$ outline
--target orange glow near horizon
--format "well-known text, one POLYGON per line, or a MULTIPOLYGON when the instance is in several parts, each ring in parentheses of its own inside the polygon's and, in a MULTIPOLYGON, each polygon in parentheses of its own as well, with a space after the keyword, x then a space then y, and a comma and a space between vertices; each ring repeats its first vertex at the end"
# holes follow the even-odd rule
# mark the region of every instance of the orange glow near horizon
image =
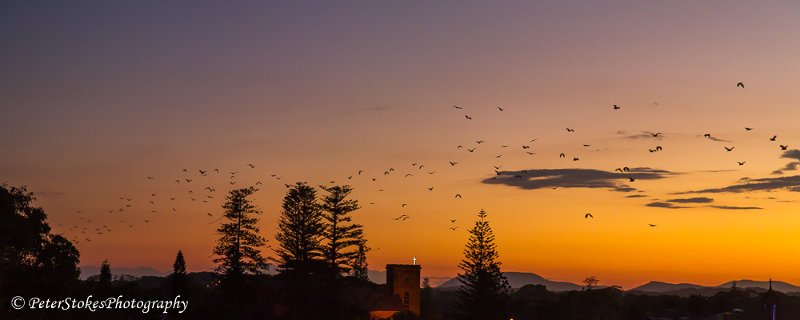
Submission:
POLYGON ((362 208, 352 216, 366 227, 371 270, 383 270, 386 264, 409 263, 414 255, 434 284, 455 275, 471 227, 479 210, 485 208, 496 236, 503 271, 533 272, 549 279, 579 283, 588 276, 596 276, 602 285, 622 285, 626 290, 650 281, 685 282, 711 286, 738 279, 774 279, 800 285, 800 257, 792 254, 800 246, 797 185, 743 192, 686 193, 796 175, 798 171, 772 172, 800 159, 781 156, 799 148, 800 20, 798 3, 691 2, 634 4, 613 1, 601 7, 588 2, 576 9, 560 3, 422 5, 362 4, 357 11, 345 6, 296 7, 292 4, 256 4, 219 15, 212 5, 188 8, 98 4, 92 16, 73 6, 44 12, 25 5, 6 8, 0 51, 0 92, 4 114, 0 119, 0 181, 34 191, 54 230, 78 241, 82 266, 97 266, 106 258, 113 267, 170 269, 177 250, 183 250, 189 271, 209 271, 221 205, 227 190, 262 183, 254 198, 261 211, 261 234, 273 245, 285 185, 305 180, 311 185, 350 184, 362 208), (669 171, 661 179, 612 180, 637 190, 613 191, 611 187, 526 189, 484 181, 496 176, 493 165, 505 171, 548 169, 586 169, 610 172, 621 166, 669 171), (87 236, 79 232, 85 226, 91 231, 105 225, 112 231, 87 236), (704 203, 668 202, 693 197, 711 198, 704 203), (391 219, 403 213, 412 217, 403 223, 391 219), (665 202, 681 208, 646 206, 665 202), (48 21, 34 29, 29 21, 48 21))

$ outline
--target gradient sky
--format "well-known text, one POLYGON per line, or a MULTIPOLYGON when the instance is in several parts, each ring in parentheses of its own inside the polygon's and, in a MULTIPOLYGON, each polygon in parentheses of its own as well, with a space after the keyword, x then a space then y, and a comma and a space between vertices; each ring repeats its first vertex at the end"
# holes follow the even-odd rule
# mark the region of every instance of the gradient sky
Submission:
POLYGON ((800 142, 800 3, 793 1, 528 1, 493 3, 482 1, 397 2, 241 2, 83 1, 50 3, 22 1, 0 3, 0 182, 30 186, 55 230, 78 240, 82 265, 97 265, 106 258, 112 266, 169 269, 178 248, 184 251, 190 271, 209 270, 221 200, 226 190, 262 182, 255 198, 262 211, 262 234, 273 244, 285 183, 351 184, 363 208, 355 213, 355 220, 364 224, 372 251, 368 257, 371 269, 382 270, 386 263, 409 263, 415 255, 427 277, 454 277, 471 226, 481 208, 488 210, 505 271, 531 271, 550 279, 578 282, 592 274, 604 285, 618 284, 628 289, 651 280, 716 285, 734 279, 776 279, 800 285, 799 214, 797 171, 772 172, 794 161, 800 142), (622 166, 665 171, 654 179, 627 180, 630 174, 607 177, 622 166), (575 174, 574 169, 592 169, 586 174, 561 178, 577 187, 550 188, 554 174, 575 174), (200 177, 197 170, 237 171, 234 187, 225 173, 200 177), (111 228, 88 243, 79 229, 111 228), (494 164, 506 172, 493 181, 494 164), (403 223, 392 220, 403 213, 413 217, 403 223), (539 178, 530 174, 540 169, 552 169, 539 178), (507 173, 526 170, 521 180, 507 173), (636 190, 614 191, 608 184, 636 190), (663 133, 655 139, 644 131, 663 133))

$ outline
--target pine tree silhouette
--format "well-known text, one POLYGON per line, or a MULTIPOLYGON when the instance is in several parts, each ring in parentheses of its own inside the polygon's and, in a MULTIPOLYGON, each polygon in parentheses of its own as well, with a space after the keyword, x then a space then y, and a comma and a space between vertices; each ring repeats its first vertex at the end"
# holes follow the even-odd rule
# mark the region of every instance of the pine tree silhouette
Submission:
POLYGON ((110 266, 107 260, 104 260, 101 265, 100 273, 99 275, 97 287, 97 294, 100 296, 105 296, 111 294, 112 282, 112 275, 111 271, 110 266))
POLYGON ((173 274, 178 274, 185 275, 186 273, 186 265, 184 257, 181 250, 179 250, 173 265, 173 274))
POLYGON ((333 269, 325 260, 322 242, 326 228, 323 219, 322 208, 316 199, 316 190, 301 181, 293 185, 286 185, 289 189, 283 200, 281 217, 279 221, 278 232, 275 236, 278 243, 277 254, 281 273, 277 276, 281 303, 287 307, 285 319, 316 319, 320 318, 339 319, 341 312, 338 308, 344 306, 341 302, 342 297, 338 289, 342 278, 336 276, 333 269))
POLYGON ((299 181, 295 186, 286 185, 289 189, 283 201, 278 233, 274 236, 279 244, 276 252, 280 268, 285 271, 297 270, 307 272, 322 262, 322 240, 325 229, 321 207, 316 201, 316 191, 311 187, 299 181))
POLYGON ((501 262, 498 261, 499 255, 494 242, 495 238, 489 223, 486 219, 487 213, 482 209, 478 214, 479 219, 471 230, 469 240, 464 251, 465 258, 459 263, 459 268, 465 272, 457 277, 462 284, 458 293, 458 308, 460 312, 460 318, 465 319, 485 320, 506 319, 506 310, 510 287, 500 268, 501 262))
POLYGON ((369 280, 368 275, 368 265, 366 257, 366 252, 371 249, 366 246, 366 240, 359 241, 359 242, 355 257, 352 261, 352 266, 351 275, 359 279, 365 280, 369 280))
POLYGON ((216 231, 220 235, 213 253, 219 257, 212 261, 218 264, 217 271, 226 275, 229 281, 238 278, 246 272, 260 273, 267 268, 266 261, 262 256, 259 248, 265 245, 266 240, 258 234, 260 230, 256 225, 258 219, 251 216, 262 213, 246 198, 258 190, 251 187, 242 189, 231 190, 226 198, 223 216, 228 222, 222 224, 216 231))
POLYGON ((184 257, 181 250, 179 250, 173 265, 173 272, 171 275, 172 287, 173 293, 177 295, 181 294, 185 294, 186 290, 187 281, 186 264, 184 257))
POLYGON ((358 201, 346 198, 353 191, 349 185, 328 187, 319 186, 329 194, 322 198, 323 217, 326 222, 324 237, 327 242, 323 249, 326 262, 339 274, 349 272, 353 265, 354 259, 359 255, 359 245, 364 245, 362 249, 366 249, 365 242, 367 241, 363 237, 363 225, 351 223, 352 220, 349 214, 359 208, 358 201))

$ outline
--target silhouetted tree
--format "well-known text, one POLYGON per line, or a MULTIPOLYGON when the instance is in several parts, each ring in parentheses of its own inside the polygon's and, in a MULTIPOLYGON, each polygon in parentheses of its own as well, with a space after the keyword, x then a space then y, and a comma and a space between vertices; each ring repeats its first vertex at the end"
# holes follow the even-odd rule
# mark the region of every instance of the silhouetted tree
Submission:
POLYGON ((267 267, 266 261, 262 256, 259 247, 264 246, 266 240, 258 234, 260 230, 256 225, 259 220, 251 215, 262 213, 246 198, 258 190, 251 187, 241 189, 231 190, 226 198, 226 202, 221 206, 225 209, 223 216, 228 222, 222 224, 216 231, 220 235, 213 253, 218 256, 213 261, 219 264, 217 271, 226 275, 227 281, 236 281, 246 272, 259 273, 267 267))
POLYGON ((282 302, 288 308, 285 319, 312 319, 324 315, 330 319, 339 319, 343 311, 339 309, 344 306, 340 292, 341 278, 334 276, 334 270, 326 260, 322 243, 326 228, 321 205, 317 202, 315 189, 302 182, 287 186, 288 190, 283 200, 282 210, 277 233, 275 237, 278 243, 276 251, 281 272, 278 278, 279 290, 282 302))
POLYGON ((98 295, 107 295, 111 293, 111 289, 112 275, 111 271, 110 266, 107 260, 104 260, 101 265, 100 272, 97 285, 97 291, 98 295))
POLYGON ((185 293, 186 289, 187 282, 186 263, 183 255, 181 250, 179 250, 176 256, 176 258, 173 264, 173 273, 171 274, 171 278, 173 293, 177 294, 181 294, 185 293))
POLYGON ((279 258, 279 263, 282 270, 299 270, 303 272, 308 272, 318 262, 322 261, 322 249, 321 241, 324 235, 325 227, 321 207, 316 201, 316 191, 311 187, 299 181, 295 186, 286 186, 290 188, 283 200, 281 217, 279 223, 279 230, 275 237, 279 247, 275 250, 279 258))
POLYGON ((9 301, 10 297, 5 297, 10 294, 25 295, 34 289, 45 290, 52 295, 61 295, 78 287, 80 271, 77 266, 80 254, 70 241, 60 235, 52 234, 49 226, 46 221, 47 217, 42 208, 32 206, 35 197, 24 187, 10 187, 5 184, 0 184, 0 300, 9 301))
POLYGON ((364 280, 369 280, 368 273, 368 263, 366 257, 366 252, 370 250, 366 245, 366 241, 362 239, 362 241, 359 241, 358 246, 355 257, 352 261, 351 268, 352 266, 351 274, 355 277, 364 280))
POLYGON ((585 283, 585 290, 590 290, 597 286, 597 283, 600 281, 594 276, 590 276, 586 278, 582 281, 585 283))
POLYGON ((176 258, 173 264, 173 274, 180 275, 185 275, 186 273, 186 265, 184 257, 181 250, 179 250, 176 256, 176 258))
POLYGON ((76 284, 80 275, 80 271, 77 266, 79 262, 79 252, 69 240, 60 235, 49 234, 37 258, 38 271, 42 281, 41 288, 54 291, 58 290, 57 287, 63 288, 65 284, 76 284))
POLYGON ((498 252, 494 242, 495 238, 489 223, 486 219, 487 213, 482 209, 478 215, 479 219, 471 230, 469 240, 464 251, 465 258, 458 265, 465 272, 457 276, 462 285, 459 289, 458 296, 458 307, 461 319, 489 320, 500 319, 506 319, 506 309, 510 287, 507 280, 501 272, 498 252))
POLYGON ((324 246, 324 257, 328 264, 339 273, 345 273, 349 271, 353 265, 353 261, 359 253, 358 246, 366 241, 363 237, 363 226, 359 224, 351 223, 352 219, 349 214, 359 208, 358 200, 347 199, 347 196, 353 191, 349 185, 328 187, 319 186, 328 193, 322 200, 323 218, 327 222, 324 233, 324 237, 327 242, 324 246))

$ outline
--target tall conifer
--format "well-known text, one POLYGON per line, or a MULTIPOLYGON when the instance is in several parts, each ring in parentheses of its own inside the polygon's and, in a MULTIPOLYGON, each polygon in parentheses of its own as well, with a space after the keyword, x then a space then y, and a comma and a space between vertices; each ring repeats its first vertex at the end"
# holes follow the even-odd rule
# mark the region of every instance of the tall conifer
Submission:
POLYGON ((329 194, 322 198, 323 217, 326 223, 324 237, 327 242, 324 245, 324 257, 327 263, 339 273, 345 273, 350 271, 354 261, 359 256, 359 246, 364 245, 361 249, 365 249, 365 240, 363 237, 363 225, 352 223, 351 213, 359 209, 358 200, 346 199, 353 189, 348 185, 328 187, 319 186, 329 194))
POLYGON ((286 185, 290 188, 283 200, 281 217, 279 221, 278 232, 275 237, 278 244, 276 251, 279 259, 277 260, 282 270, 296 270, 309 271, 309 268, 316 268, 318 263, 322 261, 323 253, 322 241, 325 229, 321 207, 316 200, 316 191, 305 183, 299 182, 292 186, 286 185))
POLYGON ((501 262, 498 261, 499 256, 491 227, 486 219, 487 213, 482 209, 478 215, 479 219, 469 232, 470 236, 464 252, 465 257, 459 264, 459 268, 463 270, 463 274, 459 273, 458 278, 462 285, 459 289, 458 296, 458 307, 462 319, 489 320, 506 319, 506 309, 510 287, 507 280, 502 273, 500 269, 501 262))
POLYGON ((246 198, 258 190, 251 187, 241 189, 231 190, 226 197, 226 201, 223 205, 224 210, 223 217, 228 220, 216 230, 220 237, 214 250, 214 254, 219 256, 212 261, 219 264, 217 271, 229 277, 238 277, 246 272, 259 273, 266 269, 266 261, 262 256, 259 247, 265 246, 265 239, 259 235, 260 230, 255 224, 259 221, 253 215, 262 213, 246 198))

